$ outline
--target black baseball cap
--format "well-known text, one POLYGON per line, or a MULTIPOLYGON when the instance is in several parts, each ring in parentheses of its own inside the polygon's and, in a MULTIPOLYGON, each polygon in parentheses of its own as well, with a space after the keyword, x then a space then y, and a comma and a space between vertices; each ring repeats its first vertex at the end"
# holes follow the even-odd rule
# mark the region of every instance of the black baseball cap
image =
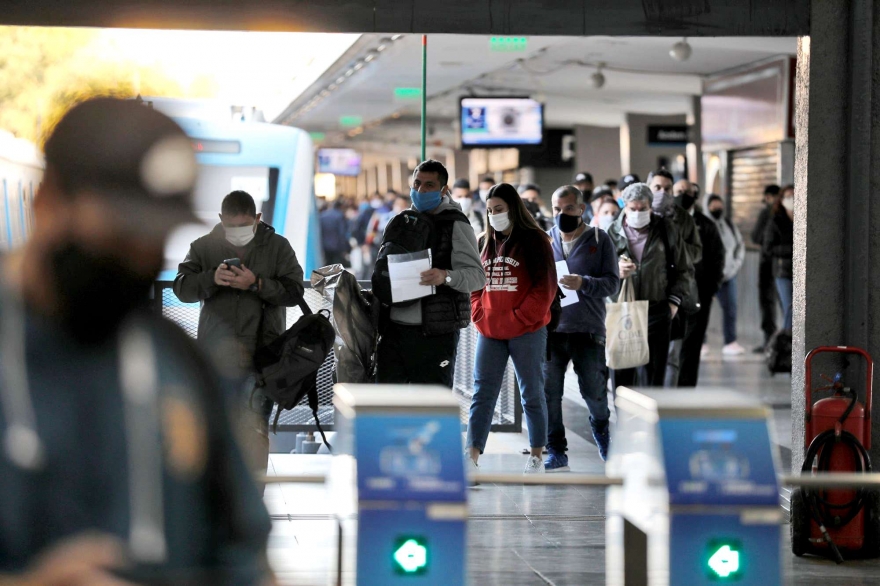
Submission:
POLYGON ((197 165, 191 142, 181 128, 168 117, 139 102, 114 98, 102 97, 82 102, 70 109, 56 125, 44 147, 47 172, 51 172, 63 191, 72 197, 84 192, 94 194, 106 200, 113 221, 126 223, 134 230, 150 231, 198 221, 192 209, 192 197, 198 173, 197 165))
POLYGON ((594 183, 593 178, 591 174, 587 172, 580 172, 575 175, 573 183, 574 182, 575 184, 585 182, 594 183))
POLYGON ((635 174, 627 174, 620 179, 618 183, 618 190, 623 191, 627 187, 632 184, 641 182, 640 178, 635 174))

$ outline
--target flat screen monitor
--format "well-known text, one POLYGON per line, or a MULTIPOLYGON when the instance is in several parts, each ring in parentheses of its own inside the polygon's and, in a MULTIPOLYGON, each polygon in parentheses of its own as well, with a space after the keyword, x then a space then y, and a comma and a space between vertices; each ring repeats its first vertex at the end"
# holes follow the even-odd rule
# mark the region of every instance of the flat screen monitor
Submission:
POLYGON ((543 106, 540 102, 529 98, 503 97, 465 97, 460 100, 461 128, 461 142, 463 147, 508 147, 541 145, 543 138, 544 119, 543 106))
POLYGON ((318 150, 318 173, 326 173, 345 176, 359 176, 361 169, 361 157, 359 153, 353 149, 339 148, 323 148, 318 150))

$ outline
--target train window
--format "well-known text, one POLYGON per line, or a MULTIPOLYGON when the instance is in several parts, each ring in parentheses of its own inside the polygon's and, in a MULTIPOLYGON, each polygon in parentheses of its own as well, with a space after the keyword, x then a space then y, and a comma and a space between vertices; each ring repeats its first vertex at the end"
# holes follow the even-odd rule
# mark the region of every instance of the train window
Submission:
POLYGON ((200 165, 199 169, 200 173, 194 196, 194 205, 197 215, 208 223, 214 223, 220 210, 222 199, 232 190, 244 190, 254 197, 258 211, 263 213, 263 220, 267 223, 271 223, 275 202, 279 172, 277 168, 253 166, 230 166, 200 165))

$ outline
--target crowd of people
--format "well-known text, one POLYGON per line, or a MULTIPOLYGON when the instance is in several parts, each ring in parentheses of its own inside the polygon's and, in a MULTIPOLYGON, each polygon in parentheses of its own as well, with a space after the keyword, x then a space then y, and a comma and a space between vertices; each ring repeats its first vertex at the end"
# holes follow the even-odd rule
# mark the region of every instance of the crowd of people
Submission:
MULTIPOLYGON (((410 198, 393 193, 361 203, 359 215, 351 202, 344 204, 349 218, 350 254, 369 259, 382 254, 383 246, 398 236, 384 232, 402 208, 408 207, 438 223, 442 213, 449 235, 430 247, 442 273, 423 274, 423 284, 435 286, 446 304, 429 300, 387 310, 381 323, 377 370, 379 382, 453 384, 458 331, 472 320, 478 333, 474 370, 474 389, 467 435, 467 458, 475 469, 484 450, 508 357, 512 362, 521 394, 531 449, 525 473, 569 470, 562 412, 562 392, 566 369, 572 364, 589 411, 592 433, 602 459, 606 458, 609 442, 607 384, 694 388, 698 383, 700 362, 707 352, 706 336, 713 300, 717 298, 723 314, 723 356, 738 356, 747 352, 737 341, 737 277, 745 260, 746 244, 722 197, 711 193, 700 199, 700 186, 685 179, 677 180, 664 167, 650 172, 645 183, 635 173, 596 186, 590 173, 578 173, 571 184, 556 188, 547 206, 540 186, 530 183, 514 186, 484 177, 474 192, 465 178, 450 183, 445 168, 436 161, 426 161, 415 170, 410 198), (629 280, 635 301, 648 301, 647 342, 650 360, 643 366, 610 372, 605 363, 606 303, 616 301, 623 280, 629 280), (554 311, 557 287, 577 292, 577 303, 554 311), (461 298, 470 294, 469 319, 462 317, 461 298), (562 260, 569 274, 555 273, 562 260), (372 225, 364 239, 359 227, 372 225)), ((764 311, 773 312, 778 298, 785 318, 783 328, 790 329, 791 283, 791 188, 767 187, 767 208, 762 211, 753 240, 762 246, 762 266, 767 263, 775 291, 764 311)), ((771 313, 766 321, 764 347, 778 329, 771 313)), ((326 209, 321 220, 336 226, 341 215, 326 209)))

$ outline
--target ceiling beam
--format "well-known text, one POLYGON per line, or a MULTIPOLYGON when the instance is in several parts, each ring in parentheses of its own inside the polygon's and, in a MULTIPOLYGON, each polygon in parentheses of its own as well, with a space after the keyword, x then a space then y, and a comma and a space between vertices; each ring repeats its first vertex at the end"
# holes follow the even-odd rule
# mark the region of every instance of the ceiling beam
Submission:
POLYGON ((238 30, 310 32, 447 33, 499 35, 676 35, 699 36, 798 36, 809 34, 809 0, 534 0, 292 0, 92 0, 0 0, 0 24, 19 25, 238 30))

